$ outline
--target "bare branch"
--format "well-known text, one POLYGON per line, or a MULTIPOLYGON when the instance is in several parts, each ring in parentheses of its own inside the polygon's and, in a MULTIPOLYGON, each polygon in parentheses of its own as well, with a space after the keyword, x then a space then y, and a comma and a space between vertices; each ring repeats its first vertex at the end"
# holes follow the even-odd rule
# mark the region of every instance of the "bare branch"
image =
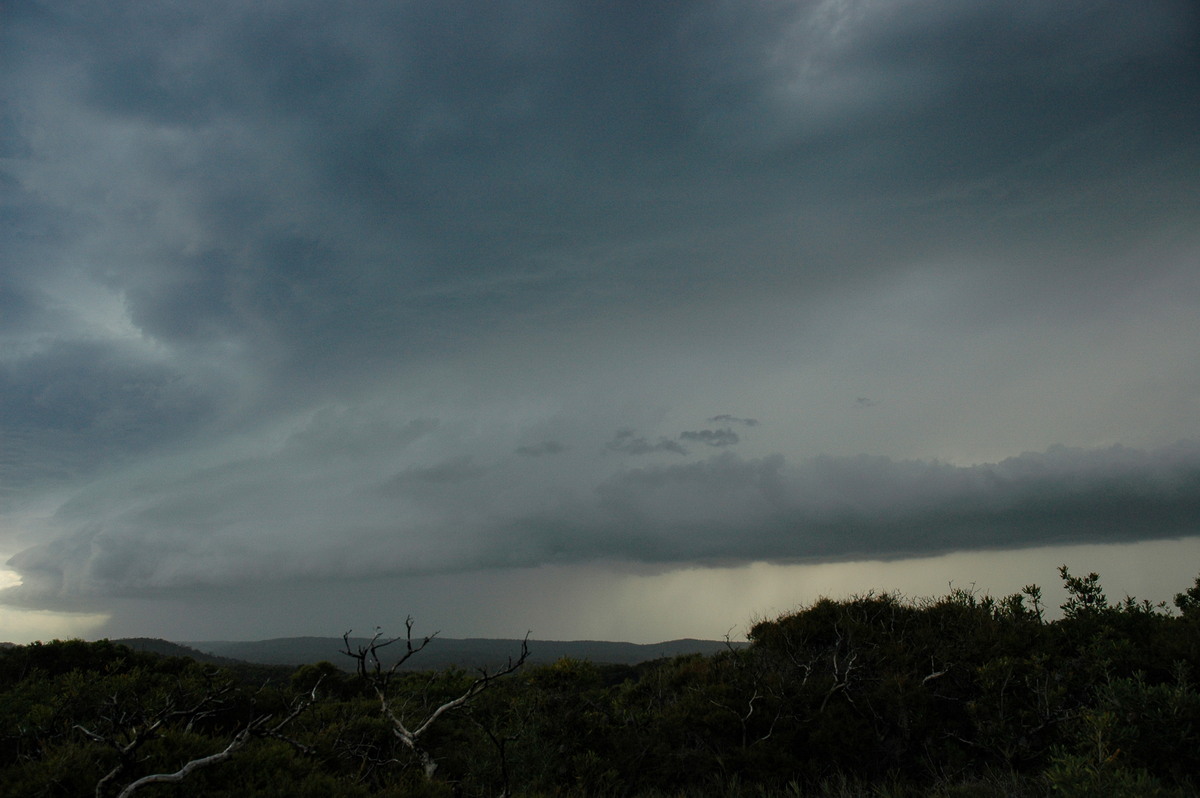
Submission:
POLYGON ((924 677, 920 684, 924 685, 931 681, 938 679, 947 674, 949 670, 933 671, 924 677))
POLYGON ((414 644, 412 633, 414 622, 411 615, 405 620, 406 632, 405 637, 395 637, 381 641, 382 631, 377 627, 374 634, 365 645, 352 646, 349 638, 352 629, 343 634, 344 648, 339 652, 357 661, 357 672, 364 678, 374 675, 386 674, 384 681, 398 670, 402 664, 425 647, 437 636, 438 632, 426 636, 419 642, 414 644), (405 640, 405 651, 395 663, 385 672, 379 654, 380 650, 401 640, 405 640))
MULTIPOLYGON (((190 732, 196 721, 213 716, 226 707, 225 698, 235 689, 232 683, 216 686, 206 673, 207 688, 201 696, 180 709, 181 695, 173 692, 155 712, 145 711, 138 702, 130 708, 124 706, 118 696, 112 696, 108 702, 110 709, 102 717, 110 731, 103 734, 80 725, 74 726, 91 740, 104 744, 117 751, 118 763, 96 784, 95 796, 102 798, 108 794, 110 785, 134 765, 136 751, 147 742, 162 736, 169 724, 181 724, 183 732, 190 732)), ((305 751, 311 749, 282 735, 282 729, 316 701, 319 679, 309 696, 294 703, 288 715, 268 728, 272 715, 263 715, 247 723, 221 752, 190 761, 174 773, 154 774, 140 778, 126 786, 117 796, 123 798, 146 784, 180 782, 196 769, 223 762, 245 745, 252 736, 268 736, 284 740, 305 751)))
POLYGON ((255 726, 265 719, 260 719, 250 723, 240 732, 234 738, 225 749, 220 752, 204 757, 189 761, 177 772, 162 774, 154 774, 143 777, 129 784, 118 794, 117 798, 126 798, 142 787, 154 783, 177 783, 182 781, 190 774, 196 770, 226 761, 239 749, 245 746, 250 739, 255 726))
POLYGON ((414 644, 412 634, 413 621, 410 615, 406 620, 405 651, 401 658, 387 670, 383 670, 377 653, 379 649, 402 638, 393 638, 380 643, 381 633, 377 630, 375 636, 365 645, 352 647, 348 632, 343 635, 345 646, 342 652, 357 661, 359 675, 368 681, 379 701, 381 712, 392 725, 393 733, 420 761, 426 778, 432 778, 438 765, 430 753, 420 744, 420 739, 438 718, 469 703, 474 697, 485 690, 495 681, 516 671, 527 661, 529 633, 523 639, 519 656, 514 661, 511 657, 503 668, 491 672, 481 668, 480 675, 460 695, 439 705, 412 729, 393 709, 389 693, 390 679, 406 660, 423 649, 437 635, 431 635, 414 644))

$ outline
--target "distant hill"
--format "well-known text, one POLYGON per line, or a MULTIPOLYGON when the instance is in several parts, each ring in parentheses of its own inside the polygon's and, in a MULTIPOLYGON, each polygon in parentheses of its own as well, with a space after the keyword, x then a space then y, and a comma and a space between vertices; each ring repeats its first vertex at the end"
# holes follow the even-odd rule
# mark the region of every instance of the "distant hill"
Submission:
MULTIPOLYGON (((529 641, 530 663, 549 663, 565 657, 602 664, 635 664, 655 659, 693 653, 708 655, 727 648, 726 642, 684 639, 651 644, 641 644, 601 641, 529 641)), ((214 657, 222 657, 256 663, 294 666, 326 660, 346 669, 351 669, 355 661, 341 653, 344 646, 342 638, 322 637, 294 637, 257 641, 192 641, 182 645, 214 657)), ((495 668, 520 655, 521 643, 519 639, 459 639, 435 637, 426 648, 406 662, 404 667, 419 670, 457 666, 465 668, 495 668)), ((404 644, 402 639, 380 653, 402 653, 404 644)), ((350 638, 354 646, 366 644, 366 638, 350 638)))
POLYGON ((181 657, 190 658, 198 662, 227 667, 244 664, 241 660, 212 654, 184 645, 157 638, 124 638, 111 640, 112 643, 122 645, 134 650, 148 652, 169 657, 181 657))
POLYGON ((254 684, 289 678, 291 666, 268 663, 252 662, 218 655, 198 650, 189 646, 155 638, 126 638, 111 640, 112 643, 123 645, 131 649, 163 656, 189 658, 197 662, 221 667, 233 673, 241 681, 254 684))

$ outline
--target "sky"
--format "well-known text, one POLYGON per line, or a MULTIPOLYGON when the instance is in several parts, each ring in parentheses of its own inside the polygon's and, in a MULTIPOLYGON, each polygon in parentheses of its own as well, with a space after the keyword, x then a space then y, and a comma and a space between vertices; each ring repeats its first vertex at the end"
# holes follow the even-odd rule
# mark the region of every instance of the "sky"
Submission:
POLYGON ((1168 600, 1200 574, 1200 7, 1184 0, 814 0, 647 2, 173 2, 0 0, 0 640, 150 636, 176 640, 251 639, 402 627, 405 616, 448 637, 655 640, 744 634, 750 623, 816 599, 882 589, 929 596, 956 585, 1001 596, 1038 582, 1054 600, 1058 565, 1100 573, 1111 595, 1168 600))

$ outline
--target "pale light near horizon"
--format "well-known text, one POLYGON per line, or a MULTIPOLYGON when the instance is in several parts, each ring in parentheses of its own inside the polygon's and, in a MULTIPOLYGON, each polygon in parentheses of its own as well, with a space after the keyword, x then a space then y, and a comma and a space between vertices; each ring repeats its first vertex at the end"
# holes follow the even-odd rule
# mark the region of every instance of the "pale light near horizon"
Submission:
MULTIPOLYGON (((0 604, 0 641, 20 644, 57 639, 88 638, 111 619, 108 613, 74 613, 35 609, 24 609, 0 604)), ((22 583, 19 575, 12 570, 0 569, 0 590, 17 587, 22 583)))
POLYGON ((675 637, 719 638, 726 633, 734 640, 744 639, 752 623, 802 608, 823 597, 841 599, 873 591, 898 593, 910 599, 945 596, 953 586, 996 597, 1020 592, 1025 585, 1036 584, 1042 589, 1048 617, 1055 617, 1064 598, 1056 568, 1065 563, 1075 575, 1097 572, 1111 602, 1130 596, 1171 605, 1172 596, 1190 587, 1200 570, 1200 537, 1136 544, 1057 546, 1008 551, 958 552, 928 558, 792 565, 757 562, 734 568, 684 570, 649 576, 627 575, 613 588, 612 605, 602 616, 581 620, 580 626, 603 638, 654 642, 675 637))

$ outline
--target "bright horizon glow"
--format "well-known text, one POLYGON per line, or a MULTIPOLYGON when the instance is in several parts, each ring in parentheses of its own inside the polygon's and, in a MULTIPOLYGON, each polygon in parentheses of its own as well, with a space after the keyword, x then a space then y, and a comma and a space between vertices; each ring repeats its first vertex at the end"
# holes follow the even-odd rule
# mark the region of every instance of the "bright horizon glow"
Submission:
POLYGON ((18 572, 7 569, 0 569, 0 590, 18 586, 22 584, 22 580, 18 572))
POLYGON ((92 613, 70 613, 45 610, 14 608, 0 604, 0 641, 25 645, 37 641, 46 642, 56 639, 97 639, 94 633, 105 625, 111 618, 108 614, 92 613))

